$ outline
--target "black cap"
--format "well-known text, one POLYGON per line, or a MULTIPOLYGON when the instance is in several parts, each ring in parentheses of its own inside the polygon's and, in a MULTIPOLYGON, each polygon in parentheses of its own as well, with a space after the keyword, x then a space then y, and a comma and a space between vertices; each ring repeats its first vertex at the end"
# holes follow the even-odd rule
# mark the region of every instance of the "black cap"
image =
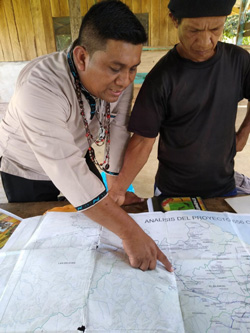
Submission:
POLYGON ((226 16, 230 14, 234 5, 237 0, 170 0, 168 7, 173 15, 177 18, 190 18, 205 17, 222 16, 226 16))

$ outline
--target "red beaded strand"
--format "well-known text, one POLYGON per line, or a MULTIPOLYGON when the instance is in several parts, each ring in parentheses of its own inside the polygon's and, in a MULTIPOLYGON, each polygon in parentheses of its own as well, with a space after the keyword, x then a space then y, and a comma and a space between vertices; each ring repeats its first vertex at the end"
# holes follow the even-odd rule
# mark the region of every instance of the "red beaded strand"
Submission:
MULTIPOLYGON (((81 94, 81 84, 78 78, 75 78, 76 90, 76 94, 81 112, 80 113, 82 117, 86 133, 85 135, 87 139, 89 147, 88 149, 90 158, 100 169, 105 171, 109 169, 110 149, 110 103, 106 103, 106 105, 104 117, 104 122, 103 126, 104 130, 104 136, 101 140, 100 138, 95 140, 92 135, 90 131, 88 122, 85 115, 84 106, 81 94), (92 147, 92 143, 94 143, 98 146, 102 146, 105 142, 106 140, 106 145, 105 160, 101 163, 98 162, 95 156, 95 153, 93 148, 92 147)), ((101 128, 102 124, 101 123, 98 118, 98 120, 101 128)))

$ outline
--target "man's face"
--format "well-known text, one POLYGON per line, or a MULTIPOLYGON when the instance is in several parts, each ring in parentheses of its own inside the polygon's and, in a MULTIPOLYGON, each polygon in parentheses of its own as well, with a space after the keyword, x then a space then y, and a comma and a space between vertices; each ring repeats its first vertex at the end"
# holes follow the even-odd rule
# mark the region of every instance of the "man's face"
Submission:
POLYGON ((225 16, 213 17, 189 18, 183 18, 179 25, 174 19, 174 24, 178 29, 178 33, 180 42, 177 47, 178 54, 184 58, 191 60, 195 62, 200 62, 205 61, 212 57, 215 53, 215 49, 218 41, 223 31, 225 21, 226 17, 225 16))
POLYGON ((88 53, 86 53, 85 60, 85 68, 79 72, 80 79, 84 86, 91 94, 108 102, 115 102, 121 94, 135 78, 137 67, 140 63, 140 60, 142 48, 142 44, 136 45, 123 41, 107 40, 106 49, 97 51, 90 57, 88 53))

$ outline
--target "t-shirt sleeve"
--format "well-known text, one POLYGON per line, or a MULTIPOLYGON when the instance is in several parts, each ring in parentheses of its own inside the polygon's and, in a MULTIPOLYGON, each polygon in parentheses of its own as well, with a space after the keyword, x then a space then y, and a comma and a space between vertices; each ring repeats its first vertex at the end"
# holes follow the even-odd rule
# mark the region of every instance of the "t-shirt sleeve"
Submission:
POLYGON ((145 137, 152 138, 156 137, 159 132, 161 124, 164 118, 164 113, 166 110, 166 101, 163 97, 164 92, 163 91, 162 85, 147 77, 146 78, 139 92, 133 108, 128 127, 129 131, 145 137))

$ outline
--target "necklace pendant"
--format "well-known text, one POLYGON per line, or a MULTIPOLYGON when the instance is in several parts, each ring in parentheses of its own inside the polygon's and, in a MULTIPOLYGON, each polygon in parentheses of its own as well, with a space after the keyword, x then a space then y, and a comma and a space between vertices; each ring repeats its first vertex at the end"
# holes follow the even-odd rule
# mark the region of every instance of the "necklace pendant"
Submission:
POLYGON ((99 140, 104 140, 105 136, 105 129, 101 126, 99 130, 99 140))

